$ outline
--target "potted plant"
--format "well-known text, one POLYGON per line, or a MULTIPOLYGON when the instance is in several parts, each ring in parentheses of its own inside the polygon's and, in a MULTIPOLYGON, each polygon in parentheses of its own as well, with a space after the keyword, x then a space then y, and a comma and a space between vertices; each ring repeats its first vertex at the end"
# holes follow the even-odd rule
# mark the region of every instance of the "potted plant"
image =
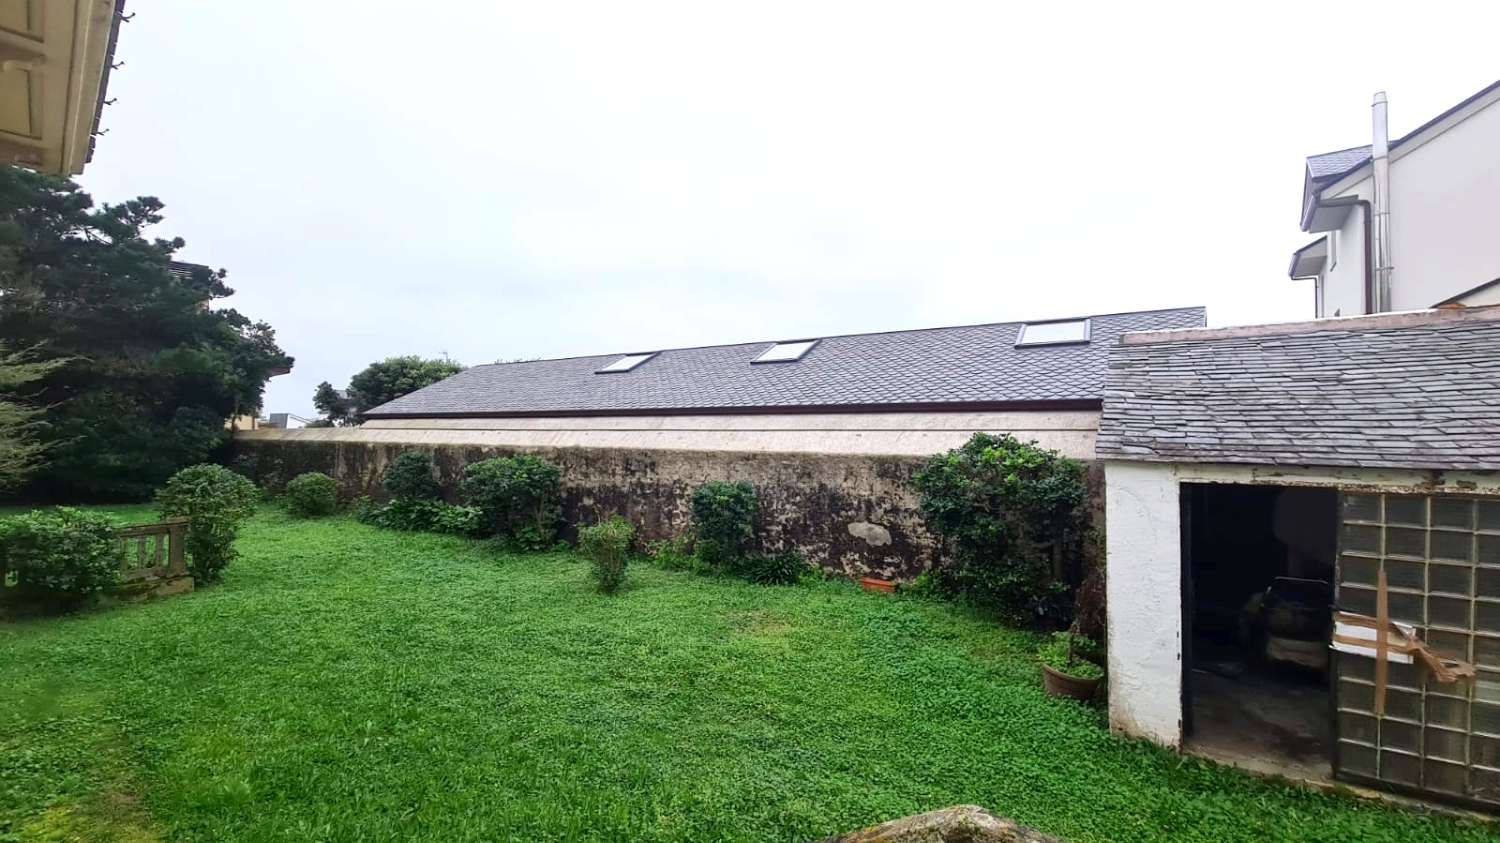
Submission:
POLYGON ((1098 645, 1087 637, 1070 632, 1057 632, 1039 649, 1038 654, 1044 673, 1044 688, 1049 695, 1087 701, 1093 697, 1104 675, 1104 670, 1096 661, 1099 650, 1098 645))

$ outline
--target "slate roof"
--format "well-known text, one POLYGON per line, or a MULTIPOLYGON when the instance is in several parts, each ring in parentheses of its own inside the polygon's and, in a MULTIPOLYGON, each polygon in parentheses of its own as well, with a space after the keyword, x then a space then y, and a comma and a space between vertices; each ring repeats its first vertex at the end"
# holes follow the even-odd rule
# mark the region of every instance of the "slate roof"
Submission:
POLYGON ((825 337, 795 363, 750 363, 774 343, 764 342, 665 350, 628 372, 596 374, 622 354, 477 366, 371 410, 365 417, 636 415, 694 412, 779 412, 891 409, 974 409, 986 406, 1100 402, 1108 348, 1124 332, 1203 326, 1206 319, 1203 307, 1091 316, 1091 341, 1083 344, 1015 347, 1021 322, 825 337))
POLYGON ((1103 457, 1126 460, 1421 469, 1500 470, 1500 307, 1308 322, 1275 334, 1276 326, 1167 334, 1160 341, 1120 343, 1111 349, 1097 452, 1103 457))

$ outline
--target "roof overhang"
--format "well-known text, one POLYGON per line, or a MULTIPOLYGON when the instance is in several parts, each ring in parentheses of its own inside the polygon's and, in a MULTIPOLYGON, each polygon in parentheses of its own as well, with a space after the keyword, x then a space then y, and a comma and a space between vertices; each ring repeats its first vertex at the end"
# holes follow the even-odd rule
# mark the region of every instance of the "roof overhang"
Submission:
POLYGON ((1288 273, 1293 280, 1319 277, 1325 269, 1328 257, 1328 236, 1324 235, 1294 251, 1288 273))
POLYGON ((0 154, 4 161, 63 176, 79 175, 89 159, 125 0, 0 0, 0 154))
POLYGON ((538 411, 486 412, 365 413, 362 417, 368 420, 498 418, 565 418, 682 416, 850 414, 913 412, 1050 411, 1096 411, 1102 408, 1102 398, 1028 401, 972 401, 762 406, 731 406, 557 410, 538 411))
POLYGON ((1303 209, 1302 230, 1309 232, 1325 232, 1339 229, 1343 227, 1352 209, 1364 200, 1351 196, 1322 199, 1320 189, 1314 185, 1310 203, 1303 209))

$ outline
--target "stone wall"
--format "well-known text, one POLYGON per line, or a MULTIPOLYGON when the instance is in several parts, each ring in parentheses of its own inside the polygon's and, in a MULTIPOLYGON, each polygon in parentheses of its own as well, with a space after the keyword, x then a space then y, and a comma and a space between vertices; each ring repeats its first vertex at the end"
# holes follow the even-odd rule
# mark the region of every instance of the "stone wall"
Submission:
MULTIPOLYGON (((939 549, 936 540, 923 527, 911 478, 926 460, 909 456, 750 453, 587 448, 535 448, 526 450, 560 466, 562 470, 565 520, 571 525, 591 523, 618 512, 634 523, 644 542, 678 536, 690 528, 690 495, 697 486, 712 480, 748 481, 756 487, 760 502, 757 531, 766 552, 795 547, 824 569, 845 575, 908 579, 928 568, 939 549)), ((433 454, 446 493, 452 497, 465 464, 518 452, 515 448, 449 444, 434 445, 362 440, 343 431, 261 431, 235 439, 236 454, 261 482, 279 483, 305 471, 322 471, 336 478, 344 495, 381 498, 380 474, 397 453, 417 447, 433 454)))

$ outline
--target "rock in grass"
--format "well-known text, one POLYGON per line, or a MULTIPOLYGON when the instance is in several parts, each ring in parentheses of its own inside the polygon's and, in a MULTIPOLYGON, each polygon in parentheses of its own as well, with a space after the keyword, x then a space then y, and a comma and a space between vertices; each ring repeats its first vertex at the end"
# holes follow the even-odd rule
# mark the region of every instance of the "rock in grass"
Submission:
POLYGON ((961 805, 898 819, 845 834, 825 838, 819 843, 1057 843, 1056 839, 1003 818, 996 817, 978 805, 961 805))

